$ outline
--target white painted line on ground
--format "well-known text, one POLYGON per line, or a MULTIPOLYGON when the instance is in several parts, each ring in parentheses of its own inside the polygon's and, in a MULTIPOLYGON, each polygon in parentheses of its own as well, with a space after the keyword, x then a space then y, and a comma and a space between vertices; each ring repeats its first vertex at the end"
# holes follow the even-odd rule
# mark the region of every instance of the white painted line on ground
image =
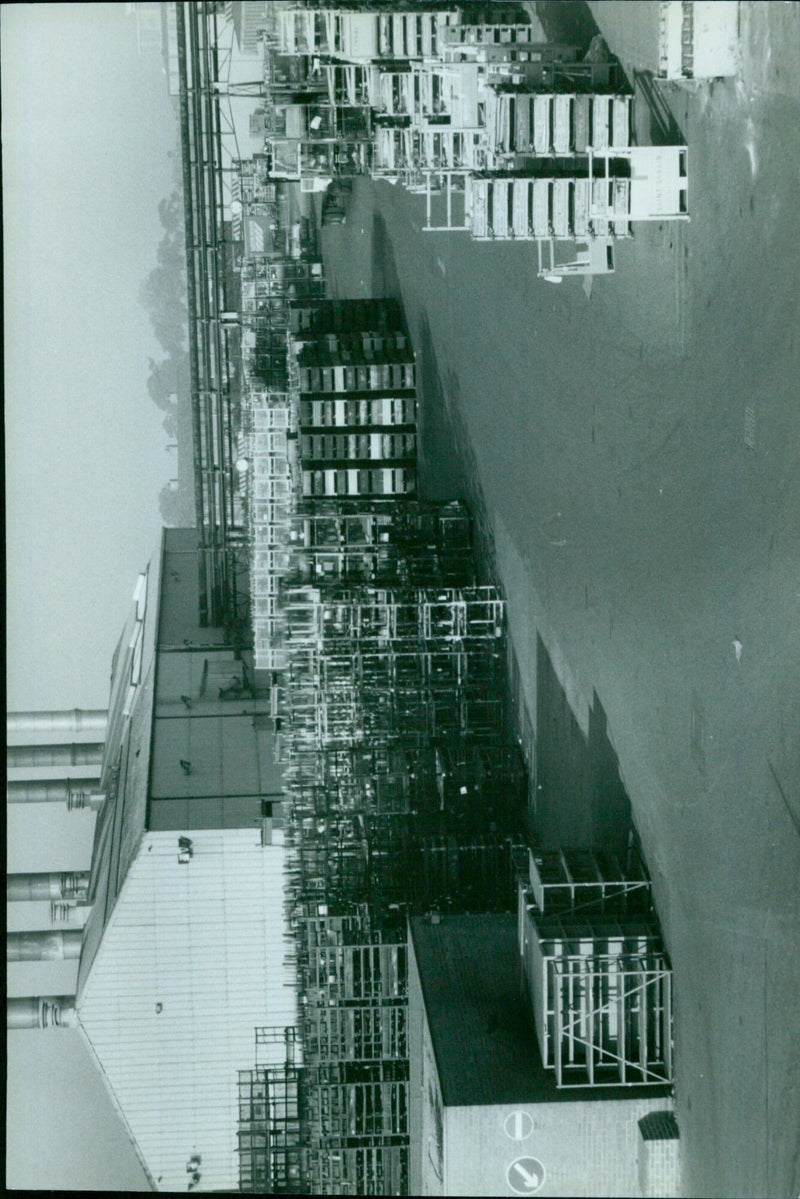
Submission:
POLYGON ((755 412, 752 406, 745 406, 744 429, 744 440, 745 444, 750 450, 754 450, 755 446, 755 412))

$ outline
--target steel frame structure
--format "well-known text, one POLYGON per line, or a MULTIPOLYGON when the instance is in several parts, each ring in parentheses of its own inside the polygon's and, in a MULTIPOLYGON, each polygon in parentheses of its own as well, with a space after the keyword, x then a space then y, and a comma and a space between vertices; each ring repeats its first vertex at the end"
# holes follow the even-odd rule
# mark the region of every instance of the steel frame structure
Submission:
POLYGON ((548 983, 554 993, 555 1028, 552 1043, 553 1062, 558 1087, 669 1085, 673 1080, 672 1049, 672 972, 663 953, 650 956, 570 955, 548 963, 548 983), (609 1027, 616 1029, 616 1036, 608 1034, 609 1027))
POLYGON ((200 623, 220 624, 236 631, 243 613, 239 570, 232 559, 245 538, 234 513, 234 432, 229 384, 231 355, 228 340, 224 279, 226 243, 224 228, 222 177, 222 122, 219 107, 219 61, 216 5, 204 2, 176 5, 180 116, 189 320, 189 346, 196 517, 200 555, 200 623))
POLYGON ((672 972, 654 912, 650 879, 639 853, 632 849, 624 865, 615 855, 586 852, 528 852, 528 863, 519 862, 518 900, 519 944, 523 972, 532 1005, 543 1066, 554 1071, 558 1088, 669 1085, 673 1079, 672 1023, 672 972))

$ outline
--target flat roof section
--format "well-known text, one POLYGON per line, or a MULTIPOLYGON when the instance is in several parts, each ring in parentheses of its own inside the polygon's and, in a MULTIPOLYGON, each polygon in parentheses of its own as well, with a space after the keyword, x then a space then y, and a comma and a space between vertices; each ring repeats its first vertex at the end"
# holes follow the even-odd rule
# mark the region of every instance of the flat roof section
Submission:
POLYGON ((444 1105, 450 1107, 520 1103, 565 1102, 670 1095, 670 1087, 614 1087, 557 1089, 554 1072, 544 1070, 520 976, 515 915, 443 916, 437 925, 428 917, 411 919, 410 930, 444 1105))

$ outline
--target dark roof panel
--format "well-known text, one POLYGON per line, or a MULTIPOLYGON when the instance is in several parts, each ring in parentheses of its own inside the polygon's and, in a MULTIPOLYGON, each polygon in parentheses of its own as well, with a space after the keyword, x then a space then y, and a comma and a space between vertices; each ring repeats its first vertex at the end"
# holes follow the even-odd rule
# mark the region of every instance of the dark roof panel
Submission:
POLYGON ((421 918, 411 920, 411 932, 444 1103, 449 1107, 536 1101, 555 1098, 555 1086, 543 1069, 533 1028, 528 1019, 526 1003, 517 976, 516 917, 507 915, 445 916, 438 925, 421 918))
MULTIPOLYGON (((611 1087, 558 1089, 553 1071, 543 1068, 528 1003, 522 988, 515 915, 444 916, 438 925, 425 918, 411 919, 410 928, 444 1104, 448 1106, 491 1105, 632 1097, 631 1088, 611 1087)), ((636 1093, 643 1096, 669 1095, 669 1087, 636 1088, 636 1093)))

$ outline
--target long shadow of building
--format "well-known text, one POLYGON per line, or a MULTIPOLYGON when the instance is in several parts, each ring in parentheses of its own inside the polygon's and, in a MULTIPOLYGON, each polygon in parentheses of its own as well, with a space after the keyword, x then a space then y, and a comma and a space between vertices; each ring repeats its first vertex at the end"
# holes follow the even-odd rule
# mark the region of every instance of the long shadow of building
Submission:
MULTIPOLYGON (((534 748, 529 765, 535 783, 530 808, 530 831, 536 843, 545 849, 566 846, 620 853, 628 848, 633 827, 631 803, 620 777, 618 759, 608 736, 606 715, 598 695, 594 692, 586 736, 576 720, 541 637, 537 636, 537 709, 534 748)), ((419 313, 414 334, 421 399, 420 409, 421 483, 428 499, 458 498, 467 504, 473 517, 473 533, 478 579, 501 584, 492 535, 492 523, 480 482, 474 448, 462 416, 457 376, 439 361, 426 313, 419 313)), ((376 213, 372 233, 373 286, 387 296, 400 297, 400 289, 391 241, 382 218, 376 213)))
POLYGON ((628 846, 633 825, 630 800, 620 777, 618 759, 608 736, 606 714, 595 690, 589 714, 588 736, 584 733, 575 717, 541 636, 537 636, 537 701, 534 816, 533 823, 537 842, 545 849, 567 846, 580 846, 587 849, 621 852, 628 846))

